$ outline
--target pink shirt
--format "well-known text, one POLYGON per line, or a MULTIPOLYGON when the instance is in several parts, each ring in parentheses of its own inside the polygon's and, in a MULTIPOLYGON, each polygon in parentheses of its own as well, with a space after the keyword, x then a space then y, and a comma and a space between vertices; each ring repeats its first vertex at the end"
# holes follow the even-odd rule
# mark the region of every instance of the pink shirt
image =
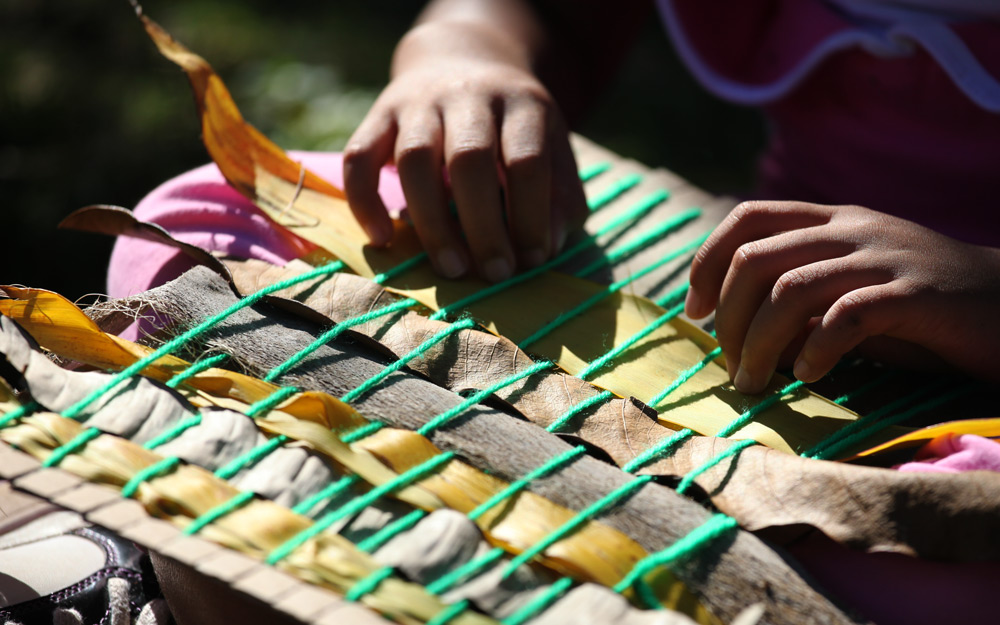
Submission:
POLYGON ((996 3, 970 1, 954 5, 966 11, 992 11, 986 19, 969 19, 970 15, 944 15, 916 6, 903 10, 892 7, 936 3, 810 0, 712 0, 659 0, 660 10, 682 58, 707 90, 734 102, 763 107, 771 123, 771 141, 761 161, 758 195, 761 199, 790 199, 830 204, 857 204, 910 219, 967 242, 1000 246, 997 212, 1000 205, 1000 31, 996 3))

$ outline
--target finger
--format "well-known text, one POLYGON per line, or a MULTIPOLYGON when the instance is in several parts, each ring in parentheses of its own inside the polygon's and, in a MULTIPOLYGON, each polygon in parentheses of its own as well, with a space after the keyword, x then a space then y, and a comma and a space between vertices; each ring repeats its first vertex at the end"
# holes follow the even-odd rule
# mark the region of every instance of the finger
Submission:
POLYGON ((395 147, 395 159, 409 214, 415 229, 436 271, 445 278, 456 278, 466 273, 469 266, 468 256, 456 223, 448 212, 446 191, 442 175, 443 153, 443 138, 441 122, 438 111, 434 109, 422 109, 401 119, 395 147))
POLYGON ((552 163, 546 140, 547 134, 545 109, 538 105, 523 104, 514 106, 505 113, 501 128, 501 157, 506 173, 507 211, 512 242, 519 267, 528 268, 542 264, 550 255, 551 196, 550 187, 552 163))
POLYGON ((577 164, 569 140, 569 135, 563 124, 557 120, 552 123, 552 135, 550 141, 552 149, 551 210, 551 249, 554 254, 562 249, 570 232, 581 227, 589 214, 582 183, 579 177, 577 164))
POLYGON ((696 253, 690 273, 690 288, 687 297, 685 311, 690 318, 697 319, 707 316, 716 306, 722 284, 734 255, 741 245, 779 233, 828 223, 833 211, 832 207, 793 202, 743 202, 732 211, 696 253))
POLYGON ((891 275, 868 266, 860 266, 851 256, 797 267, 782 274, 777 280, 752 320, 743 342, 739 366, 734 381, 737 390, 750 394, 762 392, 768 384, 784 351, 802 332, 813 317, 823 315, 843 294, 865 287, 890 281, 891 275))
POLYGON ((840 297, 829 309, 807 339, 794 366, 794 375, 804 382, 816 381, 831 370, 841 357, 853 349, 868 337, 878 336, 890 333, 902 323, 914 307, 912 296, 895 281, 885 284, 875 285, 855 290, 840 297))
POLYGON ((731 262, 720 289, 715 322, 718 340, 726 357, 729 372, 734 379, 738 369, 747 331, 754 317, 780 277, 791 270, 818 262, 847 255, 854 249, 853 245, 840 241, 826 239, 821 227, 796 230, 743 244, 731 255, 731 262))
POLYGON ((499 178, 497 168, 497 133, 493 114, 488 106, 465 103, 462 107, 454 107, 445 113, 445 164, 448 171, 461 225, 473 257, 482 276, 494 283, 509 278, 514 269, 514 256, 509 241, 501 203, 499 178))
POLYGON ((393 236, 392 224, 378 191, 380 169, 392 156, 396 130, 395 118, 389 115, 372 111, 362 122, 345 147, 343 165, 345 192, 351 211, 367 234, 372 244, 379 246, 387 244, 393 236))

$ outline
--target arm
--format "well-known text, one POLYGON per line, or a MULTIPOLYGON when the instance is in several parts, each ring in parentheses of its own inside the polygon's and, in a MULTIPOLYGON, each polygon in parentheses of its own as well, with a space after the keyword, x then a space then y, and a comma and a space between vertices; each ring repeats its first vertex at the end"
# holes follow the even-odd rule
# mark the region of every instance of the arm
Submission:
POLYGON ((960 242, 908 221, 855 206, 832 207, 792 202, 749 202, 736 207, 698 252, 692 267, 686 313, 698 319, 716 309, 716 330, 733 381, 740 391, 750 393, 763 391, 784 353, 794 358, 795 377, 811 383, 827 373, 844 354, 857 347, 871 356, 910 365, 927 363, 927 357, 965 370, 976 376, 1000 381, 1000 331, 995 324, 1000 314, 1000 250, 960 242))
MULTIPOLYGON (((522 0, 439 0, 431 4, 395 50, 390 81, 346 147, 344 167, 345 190, 353 211, 375 245, 387 245, 392 235, 391 223, 376 192, 379 167, 388 162, 396 162, 412 222, 436 270, 446 277, 458 277, 475 268, 481 276, 494 281, 505 279, 516 269, 540 265, 560 247, 570 228, 578 226, 586 215, 585 201, 569 144, 567 126, 553 96, 537 74, 550 67, 554 88, 571 96, 580 92, 579 73, 562 62, 574 55, 560 53, 558 42, 579 39, 571 34, 600 23, 600 13, 590 14, 576 2, 576 14, 588 20, 553 38, 539 12, 522 0), (454 198, 458 214, 457 222, 448 211, 449 196, 454 198)), ((554 2, 546 14, 557 18, 570 9, 554 2)))

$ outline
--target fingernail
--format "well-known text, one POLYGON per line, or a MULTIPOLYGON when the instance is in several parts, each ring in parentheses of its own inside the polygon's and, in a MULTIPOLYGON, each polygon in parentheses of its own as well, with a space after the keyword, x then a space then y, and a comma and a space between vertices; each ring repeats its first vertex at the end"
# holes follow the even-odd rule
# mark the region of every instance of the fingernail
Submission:
POLYGON ((685 311, 688 316, 692 318, 698 318, 700 315, 700 311, 702 304, 701 298, 694 289, 688 289, 685 302, 685 311))
POLYGON ((466 270, 466 266, 461 256, 454 250, 449 248, 445 248, 437 253, 437 257, 438 267, 443 276, 447 278, 456 278, 464 274, 466 270))
POLYGON ((379 246, 384 245, 392 240, 393 230, 391 224, 387 226, 382 223, 368 223, 365 227, 367 233, 372 243, 379 246))
POLYGON ((497 257, 486 261, 483 266, 483 273, 485 278, 492 282, 499 282, 508 278, 511 274, 511 267, 507 260, 501 257, 497 257))
POLYGON ((754 382, 750 375, 745 370, 742 366, 740 366, 734 379, 734 385, 739 392, 751 394, 756 392, 757 390, 753 383, 754 382))
POLYGON ((800 359, 794 364, 793 373, 796 379, 805 382, 811 382, 816 380, 815 372, 811 365, 804 359, 800 359))
POLYGON ((532 268, 540 265, 547 259, 545 254, 539 247, 522 252, 522 258, 527 268, 532 268))

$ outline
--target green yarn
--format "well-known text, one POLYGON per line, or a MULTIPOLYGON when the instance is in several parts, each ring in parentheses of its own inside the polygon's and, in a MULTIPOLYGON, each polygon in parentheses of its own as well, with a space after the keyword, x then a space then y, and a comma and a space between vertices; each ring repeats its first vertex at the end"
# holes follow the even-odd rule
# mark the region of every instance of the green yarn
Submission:
POLYGON ((382 285, 387 281, 409 270, 427 259, 428 257, 426 252, 421 252, 416 255, 402 262, 386 271, 375 275, 371 280, 377 284, 382 285))
POLYGON ((683 310, 683 304, 679 304, 666 312, 641 330, 607 352, 602 356, 589 363, 587 367, 576 376, 585 380, 608 364, 615 358, 632 347, 638 342, 656 330, 677 317, 683 310))
POLYGON ((640 476, 611 491, 595 502, 589 505, 558 528, 511 560, 504 571, 503 577, 508 578, 515 571, 517 567, 528 562, 547 548, 571 534, 594 517, 631 496, 648 482, 652 481, 652 476, 640 476))
POLYGON ((303 360, 321 347, 325 345, 350 328, 399 311, 410 308, 420 303, 412 298, 405 298, 364 314, 339 322, 318 337, 310 344, 267 373, 263 379, 270 382, 283 375, 296 366, 303 360))
POLYGON ((737 456, 744 450, 749 447, 756 445, 756 441, 752 439, 745 439, 733 445, 724 451, 715 455, 711 458, 685 475, 675 490, 683 495, 698 477, 727 458, 737 456))
POLYGON ((383 423, 374 421, 345 434, 340 438, 345 443, 350 444, 363 439, 371 435, 385 427, 383 423))
POLYGON ((463 330, 470 329, 475 326, 475 322, 470 319, 462 319, 441 330, 405 355, 343 396, 341 400, 348 403, 352 402, 359 397, 363 395, 380 383, 391 374, 399 370, 414 359, 425 354, 437 344, 453 334, 463 330))
MULTIPOLYGON (((658 224, 635 239, 597 259, 590 264, 575 273, 578 277, 585 277, 605 267, 625 261, 676 230, 677 226, 673 224, 671 218, 658 224)), ((674 252, 678 256, 697 248, 707 239, 711 232, 710 230, 694 242, 686 245, 674 252)), ((701 215, 701 209, 693 208, 687 212, 695 212, 695 218, 701 215)))
POLYGON ((454 452, 444 452, 408 470, 389 481, 374 488, 363 495, 354 499, 337 509, 328 513, 308 528, 297 534, 271 552, 265 560, 270 564, 275 564, 288 556, 291 552, 341 519, 359 512, 384 495, 406 487, 425 478, 455 457, 454 452))
POLYGON ((503 548, 496 547, 481 556, 473 559, 456 568, 432 582, 426 585, 426 590, 432 594, 437 595, 443 594, 464 580, 479 574, 483 570, 500 560, 506 553, 503 548))
POLYGON ((894 400, 843 427, 801 454, 805 458, 821 459, 826 456, 825 451, 830 447, 847 437, 867 428, 872 424, 877 422, 885 416, 898 410, 910 403, 916 401, 925 396, 936 393, 946 387, 946 383, 940 382, 922 388, 894 400))
POLYGON ((207 525, 222 517, 227 515, 244 506, 254 498, 255 494, 253 491, 242 491, 230 499, 212 508, 196 518, 181 531, 187 535, 192 535, 196 534, 207 525))
POLYGON ((551 368, 555 365, 550 361, 538 361, 531 366, 504 379, 499 382, 477 392, 461 403, 435 417, 416 430, 421 435, 428 436, 434 431, 460 415, 492 394, 525 378, 540 371, 551 368))
MULTIPOLYGON (((689 250, 690 243, 679 250, 670 253, 640 270, 624 278, 614 282, 585 300, 572 309, 561 314, 518 344, 523 349, 544 337, 560 326, 590 309, 608 297, 618 292, 626 286, 668 263, 689 250)), ((671 220, 671 226, 677 227, 696 217, 700 212, 692 214, 690 211, 671 220)))
POLYGON ((570 408, 547 427, 546 430, 550 432, 557 432, 575 417, 582 412, 595 405, 611 399, 615 395, 611 391, 605 390, 600 393, 576 404, 570 408))
POLYGON ((623 194, 636 186, 642 181, 642 177, 637 174, 632 173, 627 175, 615 182, 599 193, 587 200, 588 206, 591 212, 595 212, 609 204, 623 194))
POLYGON ((513 482, 468 513, 468 519, 476 521, 487 511, 526 488, 532 482, 564 468, 586 454, 586 449, 582 444, 554 456, 538 467, 529 472, 522 478, 513 482))
POLYGON ((151 450, 172 440, 188 429, 201 424, 202 420, 201 414, 196 414, 179 422, 166 431, 146 442, 143 446, 146 450, 151 450))
MULTIPOLYGON (((722 353, 721 347, 716 347, 705 355, 701 361, 681 372, 675 380, 662 391, 651 399, 648 405, 651 407, 655 407, 668 396, 688 380, 706 367, 722 353)), ((683 304, 679 304, 677 308, 678 315, 683 309, 683 304)))
POLYGON ((647 196, 634 206, 607 223, 595 233, 587 236, 565 250, 561 254, 541 265, 469 295, 441 308, 430 316, 430 320, 443 320, 456 311, 501 292, 513 286, 534 278, 564 263, 594 244, 598 238, 629 224, 649 212, 656 206, 668 199, 669 195, 663 191, 657 191, 647 196))
POLYGON ((620 593, 626 590, 657 567, 670 565, 693 555, 699 550, 716 539, 737 529, 738 525, 735 519, 724 514, 718 513, 711 517, 704 523, 676 541, 664 550, 651 554, 636 564, 630 572, 612 589, 620 593))
POLYGON ((287 399, 301 391, 301 389, 294 387, 280 387, 266 397, 250 405, 246 411, 246 415, 254 418, 263 414, 269 412, 287 399))
POLYGON ((29 402, 18 406, 8 412, 0 418, 0 428, 6 427, 11 423, 41 408, 40 404, 34 401, 29 402))
POLYGON ((214 472, 217 477, 228 480, 237 474, 247 466, 251 466, 257 463, 290 440, 286 435, 281 434, 270 439, 265 443, 255 447, 235 458, 225 465, 214 472))
POLYGON ((423 509, 415 509, 406 515, 393 521, 368 537, 357 543, 357 548, 365 552, 369 553, 373 552, 397 535, 410 529, 428 515, 423 509))
POLYGON ((193 363, 183 371, 175 375, 164 384, 171 388, 175 388, 192 377, 220 363, 229 357, 225 354, 218 354, 216 355, 193 363))
POLYGON ((572 579, 567 577, 563 577, 555 582, 547 589, 527 604, 510 616, 501 621, 502 625, 520 625, 533 618, 546 609, 557 599, 565 593, 574 583, 572 579))
POLYGON ((470 603, 467 599, 463 599, 448 606, 443 610, 427 621, 426 625, 446 625, 470 607, 470 603))
POLYGON ((122 496, 130 498, 135 494, 139 486, 147 480, 160 476, 169 472, 176 468, 180 463, 180 459, 176 457, 167 457, 138 471, 121 489, 122 496))
POLYGON ((599 162, 579 170, 579 177, 582 182, 587 182, 601 174, 607 171, 611 168, 611 163, 605 161, 599 162))
POLYGON ((277 282, 241 299, 237 302, 176 337, 115 375, 109 381, 80 400, 62 413, 64 417, 75 419, 92 403, 111 390, 121 382, 140 372, 163 356, 170 354, 192 340, 201 336, 217 324, 238 311, 255 304, 269 294, 312 279, 332 274, 346 266, 341 260, 331 263, 282 281, 277 282))
POLYGON ((889 426, 906 421, 914 415, 938 406, 966 393, 976 385, 969 384, 941 395, 890 417, 880 422, 873 423, 864 429, 842 438, 819 453, 816 457, 820 459, 828 459, 834 457, 875 433, 889 426))
POLYGON ((306 499, 303 500, 293 507, 292 511, 298 514, 307 515, 310 510, 322 501, 333 498, 357 484, 361 483, 361 478, 356 475, 342 476, 338 481, 329 484, 321 490, 306 499))
POLYGON ((676 447, 686 440, 693 436, 694 432, 688 428, 684 428, 667 437, 662 438, 655 444, 637 456, 623 467, 623 471, 629 473, 633 473, 662 457, 672 454, 676 447))
POLYGON ((393 575, 395 569, 387 566, 379 569, 357 582, 345 595, 345 599, 349 601, 356 602, 366 595, 374 591, 382 581, 393 575))
POLYGON ((716 437, 727 438, 747 425, 759 414, 768 408, 778 403, 785 397, 796 392, 804 386, 804 382, 800 381, 793 381, 742 413, 739 417, 715 434, 716 437))
POLYGON ((54 449, 48 457, 42 462, 42 466, 47 467, 51 467, 58 466, 65 457, 80 450, 89 442, 101 434, 99 429, 93 427, 89 427, 81 432, 75 437, 66 443, 54 449))

